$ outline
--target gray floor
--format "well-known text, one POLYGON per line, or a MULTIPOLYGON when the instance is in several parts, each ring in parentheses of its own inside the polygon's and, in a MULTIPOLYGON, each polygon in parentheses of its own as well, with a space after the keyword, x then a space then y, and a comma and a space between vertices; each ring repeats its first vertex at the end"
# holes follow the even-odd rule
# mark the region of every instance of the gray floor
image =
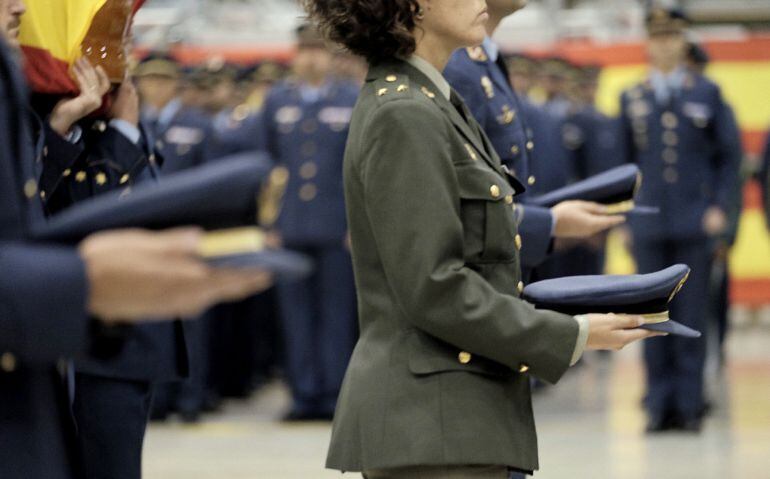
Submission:
MULTIPOLYGON (((570 372, 560 384, 539 394, 535 399, 540 441, 541 471, 535 476, 540 479, 571 478, 622 479, 770 479, 770 327, 766 324, 743 324, 736 329, 728 344, 729 362, 722 374, 713 370, 709 375, 709 389, 717 407, 700 435, 672 434, 651 437, 643 434, 644 417, 638 405, 644 388, 638 348, 633 347, 608 357, 594 354, 586 358, 584 366, 570 372)), ((145 448, 145 479, 152 479, 248 479, 307 479, 340 477, 339 473, 322 470, 330 429, 323 425, 283 425, 275 421, 288 405, 285 387, 277 383, 266 388, 250 401, 228 403, 223 413, 211 416, 201 425, 185 426, 174 423, 150 427, 145 448)))

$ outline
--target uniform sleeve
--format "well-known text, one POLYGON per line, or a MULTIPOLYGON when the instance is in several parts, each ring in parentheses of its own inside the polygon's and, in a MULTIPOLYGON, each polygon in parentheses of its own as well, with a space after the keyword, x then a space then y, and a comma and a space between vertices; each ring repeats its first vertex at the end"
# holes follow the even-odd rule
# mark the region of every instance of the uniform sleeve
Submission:
POLYGON ((521 205, 522 211, 521 221, 519 225, 519 233, 522 237, 522 244, 521 255, 522 267, 526 269, 532 269, 542 264, 547 258, 551 250, 554 219, 550 209, 532 205, 525 204, 521 205))
POLYGON ((76 251, 72 249, 25 245, 18 243, 0 242, 0 352, 9 352, 18 356, 23 360, 35 363, 49 363, 63 357, 71 357, 88 349, 88 319, 86 313, 87 284, 84 266, 76 251))
POLYGON ((464 237, 458 181, 452 161, 451 139, 447 120, 428 105, 409 100, 386 103, 380 107, 367 127, 359 165, 359 175, 364 187, 365 207, 390 289, 405 317, 417 328, 443 341, 515 369, 522 363, 530 365, 532 373, 550 382, 556 382, 569 366, 578 338, 578 323, 571 317, 548 311, 540 311, 514 296, 501 293, 464 262, 464 237))
POLYGON ((714 123, 717 146, 715 158, 717 171, 714 188, 715 193, 715 202, 724 212, 729 212, 734 201, 736 190, 740 184, 739 172, 742 159, 742 151, 740 133, 732 108, 719 96, 717 114, 714 123))

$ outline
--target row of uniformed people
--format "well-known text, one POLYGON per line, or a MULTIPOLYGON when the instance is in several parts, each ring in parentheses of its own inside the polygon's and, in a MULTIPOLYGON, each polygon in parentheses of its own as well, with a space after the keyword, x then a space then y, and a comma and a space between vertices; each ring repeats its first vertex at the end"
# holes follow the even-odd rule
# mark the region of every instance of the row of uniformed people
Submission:
MULTIPOLYGON (((230 395, 245 396, 252 391, 254 376, 266 376, 277 363, 284 367, 294 400, 286 420, 331 419, 336 402, 336 397, 355 338, 355 296, 347 240, 341 168, 351 111, 357 97, 357 63, 347 57, 344 77, 332 69, 341 63, 313 29, 298 29, 298 48, 289 80, 276 82, 273 76, 269 89, 261 91, 260 107, 250 110, 223 100, 228 94, 218 93, 204 106, 208 111, 184 105, 180 92, 179 67, 168 57, 147 59, 135 72, 144 101, 144 119, 173 160, 174 169, 193 167, 203 161, 215 161, 221 156, 250 155, 257 161, 268 161, 287 168, 288 178, 276 222, 272 226, 274 240, 309 255, 315 262, 315 273, 306 280, 278 284, 274 291, 238 304, 218 306, 208 313, 198 345, 205 379, 165 388, 154 412, 159 419, 176 409, 187 419, 195 419, 207 398, 230 395)), ((232 91, 232 77, 219 68, 225 91, 232 91)), ((208 85, 217 91, 216 79, 208 85)))

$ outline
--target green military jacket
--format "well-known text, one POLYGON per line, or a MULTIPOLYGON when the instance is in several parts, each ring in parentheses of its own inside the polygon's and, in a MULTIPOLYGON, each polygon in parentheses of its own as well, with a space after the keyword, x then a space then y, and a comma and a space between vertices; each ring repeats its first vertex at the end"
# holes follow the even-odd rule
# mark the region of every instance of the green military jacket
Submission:
POLYGON ((418 465, 504 465, 526 470, 538 469, 536 434, 531 403, 529 373, 553 383, 568 369, 580 329, 573 317, 539 310, 518 298, 521 291, 519 255, 521 244, 515 220, 513 197, 518 182, 509 180, 489 141, 468 113, 468 122, 425 75, 406 62, 396 61, 371 68, 353 115, 344 162, 344 182, 358 300, 361 334, 346 374, 336 412, 327 466, 344 472, 418 465))

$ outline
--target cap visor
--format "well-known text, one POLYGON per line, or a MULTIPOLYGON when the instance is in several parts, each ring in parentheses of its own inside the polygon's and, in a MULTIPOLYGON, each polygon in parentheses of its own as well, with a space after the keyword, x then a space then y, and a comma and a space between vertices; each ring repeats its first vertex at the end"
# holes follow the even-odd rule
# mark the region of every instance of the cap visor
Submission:
POLYGON ((241 253, 229 255, 210 257, 205 260, 209 265, 219 268, 254 269, 262 269, 274 273, 282 280, 295 280, 304 278, 311 274, 314 268, 312 260, 305 255, 287 250, 277 250, 273 249, 257 252, 241 253))
POLYGON ((625 214, 634 215, 656 215, 660 213, 660 208, 651 206, 637 205, 625 214))
POLYGON ((691 338, 699 338, 702 334, 698 331, 681 324, 675 321, 670 320, 660 323, 643 325, 639 328, 652 331, 663 332, 673 335, 681 336, 691 338))

